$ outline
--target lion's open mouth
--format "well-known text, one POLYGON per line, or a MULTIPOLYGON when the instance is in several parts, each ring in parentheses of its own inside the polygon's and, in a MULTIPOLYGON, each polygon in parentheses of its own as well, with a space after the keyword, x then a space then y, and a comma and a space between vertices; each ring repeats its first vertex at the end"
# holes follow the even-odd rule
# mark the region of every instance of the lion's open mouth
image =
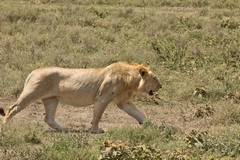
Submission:
POLYGON ((154 94, 152 90, 150 90, 149 93, 150 96, 153 96, 154 94))

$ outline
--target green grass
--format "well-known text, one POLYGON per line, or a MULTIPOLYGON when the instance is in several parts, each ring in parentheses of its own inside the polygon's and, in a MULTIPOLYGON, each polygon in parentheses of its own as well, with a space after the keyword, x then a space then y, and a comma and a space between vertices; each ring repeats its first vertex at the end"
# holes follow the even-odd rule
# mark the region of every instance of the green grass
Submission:
MULTIPOLYGON (((24 124, 20 126, 16 124, 4 129, 0 136, 0 155, 5 159, 77 159, 81 157, 87 159, 97 159, 101 153, 100 149, 103 143, 109 140, 117 144, 121 140, 127 145, 125 152, 142 150, 135 146, 144 145, 148 147, 154 145, 161 153, 161 159, 199 159, 203 158, 210 159, 234 159, 240 155, 238 129, 239 131, 240 115, 239 105, 240 99, 240 23, 239 14, 240 2, 236 0, 203 0, 167 0, 157 1, 119 0, 115 1, 105 0, 73 0, 69 1, 57 0, 1 0, 0 6, 0 96, 9 99, 16 99, 22 91, 24 81, 28 74, 34 69, 41 67, 53 66, 77 68, 102 67, 116 61, 131 61, 148 64, 163 84, 163 88, 156 98, 160 110, 170 110, 177 115, 182 114, 187 118, 188 123, 197 123, 198 127, 184 129, 175 125, 165 124, 159 124, 135 128, 128 126, 110 129, 106 134, 98 136, 87 133, 67 133, 47 132, 39 126, 31 126, 34 124, 24 124), (204 109, 206 105, 214 106, 214 114, 203 118, 188 116, 199 108, 198 112, 205 114, 204 109)), ((140 105, 157 105, 141 97, 135 97, 134 100, 140 105)))

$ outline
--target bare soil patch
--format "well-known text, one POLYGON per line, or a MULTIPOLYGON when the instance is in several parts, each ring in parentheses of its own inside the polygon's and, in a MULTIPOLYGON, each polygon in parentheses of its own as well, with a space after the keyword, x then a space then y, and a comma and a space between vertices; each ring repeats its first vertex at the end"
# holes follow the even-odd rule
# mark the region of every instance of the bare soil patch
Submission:
MULTIPOLYGON (((193 118, 193 113, 192 109, 186 109, 186 107, 184 111, 182 106, 171 106, 149 105, 137 105, 138 108, 150 121, 159 126, 163 124, 167 125, 187 131, 188 130, 205 128, 211 126, 210 121, 211 117, 203 118, 193 118)), ((71 129, 77 131, 87 130, 91 127, 91 123, 93 112, 93 105, 85 107, 74 107, 67 105, 59 104, 55 118, 58 123, 63 126, 71 129)), ((110 128, 114 127, 119 128, 125 125, 129 125, 135 127, 139 126, 138 122, 133 118, 118 108, 114 104, 110 104, 105 111, 100 122, 100 127, 106 131, 110 128)), ((53 130, 44 121, 45 111, 42 103, 43 102, 39 101, 34 103, 12 118, 11 123, 15 123, 28 122, 37 124, 43 126, 44 129, 49 130, 53 130)), ((14 101, 0 98, 0 106, 7 110, 8 106, 14 103, 14 101)), ((3 118, 1 115, 0 119, 2 122, 3 118)))

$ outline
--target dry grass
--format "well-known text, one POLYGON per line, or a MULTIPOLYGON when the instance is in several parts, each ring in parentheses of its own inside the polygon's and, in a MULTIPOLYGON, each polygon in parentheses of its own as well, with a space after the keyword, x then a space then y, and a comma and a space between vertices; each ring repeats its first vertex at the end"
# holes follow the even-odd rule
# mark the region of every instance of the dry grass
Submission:
POLYGON ((240 44, 239 40, 240 30, 239 10, 240 2, 233 0, 218 1, 214 0, 170 0, 154 1, 120 0, 116 1, 102 0, 73 0, 68 2, 61 0, 2 0, 0 5, 0 97, 7 99, 15 99, 21 92, 25 78, 32 70, 40 67, 55 66, 76 68, 103 67, 115 61, 131 61, 149 64, 152 69, 158 76, 163 85, 162 89, 152 102, 140 96, 133 98, 139 106, 148 105, 156 108, 151 111, 146 108, 145 112, 155 124, 139 128, 127 127, 110 129, 105 135, 95 136, 88 133, 71 133, 67 134, 47 132, 40 126, 25 122, 20 126, 11 126, 5 129, 0 135, 0 155, 6 159, 59 159, 63 157, 67 159, 76 159, 81 156, 96 159, 100 153, 99 149, 103 142, 112 139, 114 144, 119 139, 131 147, 143 143, 148 147, 155 143, 156 147, 162 151, 161 158, 192 159, 236 159, 240 154, 238 141, 239 137, 240 110, 239 106, 240 98, 240 44), (73 141, 74 136, 77 140, 73 141))

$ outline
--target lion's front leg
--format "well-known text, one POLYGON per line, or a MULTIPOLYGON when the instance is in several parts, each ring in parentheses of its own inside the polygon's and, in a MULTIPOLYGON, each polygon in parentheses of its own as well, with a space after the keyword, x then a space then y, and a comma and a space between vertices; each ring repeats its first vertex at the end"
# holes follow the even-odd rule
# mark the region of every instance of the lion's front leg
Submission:
POLYGON ((140 112, 135 106, 132 102, 125 102, 123 103, 117 104, 118 108, 120 108, 121 109, 134 118, 141 124, 143 124, 143 123, 146 119, 146 118, 143 113, 140 112))
POLYGON ((100 127, 99 129, 99 122, 101 118, 103 113, 105 110, 108 104, 108 102, 103 102, 97 101, 96 103, 95 101, 94 108, 92 123, 91 132, 94 133, 98 134, 99 133, 104 133, 104 129, 103 131, 100 127))
POLYGON ((54 129, 58 130, 59 131, 68 131, 68 129, 57 124, 55 120, 55 115, 59 101, 58 100, 56 97, 52 97, 48 98, 42 99, 45 109, 45 121, 48 125, 54 129))

